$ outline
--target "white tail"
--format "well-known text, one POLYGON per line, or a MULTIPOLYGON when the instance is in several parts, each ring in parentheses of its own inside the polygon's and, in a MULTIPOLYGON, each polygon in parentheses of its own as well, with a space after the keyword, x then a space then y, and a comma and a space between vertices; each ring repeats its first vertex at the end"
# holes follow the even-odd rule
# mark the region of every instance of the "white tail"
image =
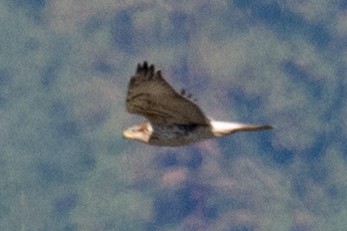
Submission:
POLYGON ((210 122, 212 127, 212 131, 214 135, 218 137, 227 135, 231 134, 235 132, 244 131, 258 131, 271 129, 273 128, 269 125, 260 125, 246 124, 234 122, 229 122, 215 121, 211 120, 210 122))

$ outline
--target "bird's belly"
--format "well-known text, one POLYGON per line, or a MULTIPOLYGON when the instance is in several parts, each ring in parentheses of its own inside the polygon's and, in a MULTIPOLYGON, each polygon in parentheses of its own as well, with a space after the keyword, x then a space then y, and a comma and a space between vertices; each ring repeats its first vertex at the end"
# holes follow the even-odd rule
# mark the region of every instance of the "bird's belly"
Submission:
POLYGON ((178 125, 158 126, 153 128, 153 133, 150 138, 149 144, 153 145, 164 146, 179 146, 201 141, 207 139, 214 137, 209 126, 193 124, 188 125, 178 125))

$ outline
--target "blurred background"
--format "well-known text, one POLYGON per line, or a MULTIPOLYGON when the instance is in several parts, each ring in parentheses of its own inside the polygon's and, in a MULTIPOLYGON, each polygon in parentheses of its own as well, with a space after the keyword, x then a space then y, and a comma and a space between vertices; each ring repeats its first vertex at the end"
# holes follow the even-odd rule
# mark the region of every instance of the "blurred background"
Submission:
POLYGON ((346 230, 347 224, 347 188, 346 103, 347 33, 347 0, 262 0, 175 1, 171 0, 150 1, 90 0, 55 1, 51 0, 1 0, 0 5, 0 173, 0 230, 43 231, 50 230, 79 231, 139 230, 278 231, 346 230), (145 60, 161 69, 166 79, 177 90, 184 88, 195 97, 205 113, 214 119, 273 125, 274 129, 268 132, 244 133, 179 148, 155 147, 123 139, 122 130, 144 119, 127 113, 124 106, 128 81, 135 71, 136 64, 145 60))

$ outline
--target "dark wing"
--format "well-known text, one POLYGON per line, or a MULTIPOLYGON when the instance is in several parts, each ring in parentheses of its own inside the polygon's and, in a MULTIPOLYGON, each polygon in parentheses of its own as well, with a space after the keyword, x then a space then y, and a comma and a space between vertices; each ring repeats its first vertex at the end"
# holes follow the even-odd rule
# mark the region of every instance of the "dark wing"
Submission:
POLYGON ((128 87, 128 92, 126 100, 126 107, 128 112, 141 115, 147 118, 151 123, 158 124, 192 124, 190 123, 199 124, 208 124, 208 120, 204 115, 200 108, 194 103, 178 93, 165 81, 161 74, 161 71, 156 71, 153 65, 148 66, 147 62, 144 62, 142 66, 138 64, 135 75, 131 78, 128 87))

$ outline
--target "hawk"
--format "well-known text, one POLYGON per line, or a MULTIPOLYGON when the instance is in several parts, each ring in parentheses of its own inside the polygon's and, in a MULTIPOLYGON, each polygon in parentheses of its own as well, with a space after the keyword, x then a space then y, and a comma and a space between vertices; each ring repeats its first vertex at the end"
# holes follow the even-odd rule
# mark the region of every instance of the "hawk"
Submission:
POLYGON ((135 75, 131 77, 128 87, 128 91, 126 99, 126 108, 129 113, 142 115, 148 120, 125 130, 122 135, 128 139, 140 141, 149 145, 166 146, 179 146, 186 145, 208 139, 232 134, 236 132, 245 131, 258 131, 271 129, 271 125, 256 125, 233 122, 228 122, 216 121, 210 118, 206 117, 197 104, 190 100, 190 95, 186 96, 184 89, 181 93, 176 92, 164 79, 160 70, 156 71, 154 65, 149 65, 146 61, 142 64, 138 64, 135 75))

